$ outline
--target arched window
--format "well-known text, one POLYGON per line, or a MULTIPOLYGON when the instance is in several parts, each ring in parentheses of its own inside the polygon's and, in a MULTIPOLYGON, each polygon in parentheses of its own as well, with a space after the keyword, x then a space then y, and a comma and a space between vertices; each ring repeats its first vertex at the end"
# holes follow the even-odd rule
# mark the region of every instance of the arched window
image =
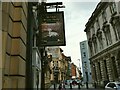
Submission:
POLYGON ((93 48, 92 41, 91 37, 88 41, 88 42, 90 53, 91 57, 93 54, 93 48))
POLYGON ((106 23, 107 21, 107 14, 105 10, 102 12, 103 23, 106 23))
POLYGON ((94 50, 96 54, 98 50, 97 43, 96 35, 94 34, 92 38, 94 46, 94 50))
POLYGON ((113 15, 117 13, 116 6, 115 2, 111 2, 110 7, 111 14, 113 15))
POLYGON ((110 20, 111 25, 112 25, 115 35, 116 39, 116 41, 120 39, 120 15, 114 15, 116 16, 112 16, 110 20))
POLYGON ((100 29, 99 21, 97 17, 96 22, 96 28, 97 30, 100 29))
POLYGON ((102 32, 103 31, 99 30, 97 31, 97 35, 99 43, 100 49, 103 49, 103 41, 102 32))
POLYGON ((105 24, 104 26, 103 24, 103 31, 105 35, 106 40, 106 44, 109 45, 113 44, 112 43, 112 40, 110 30, 110 25, 109 24, 105 24))

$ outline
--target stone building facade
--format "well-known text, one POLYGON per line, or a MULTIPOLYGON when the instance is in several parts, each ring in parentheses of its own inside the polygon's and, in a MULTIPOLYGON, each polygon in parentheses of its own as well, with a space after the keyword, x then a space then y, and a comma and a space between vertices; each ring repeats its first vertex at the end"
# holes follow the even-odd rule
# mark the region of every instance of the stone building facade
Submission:
POLYGON ((37 22, 36 17, 36 12, 33 12, 33 6, 37 4, 33 2, 2 2, 2 43, 2 65, 2 84, 0 84, 2 88, 39 88, 41 87, 40 83, 41 85, 41 60, 40 51, 39 51, 37 46, 36 46, 34 37, 36 34, 37 27, 36 22, 37 22))
POLYGON ((26 45, 27 27, 27 2, 19 3, 21 2, 2 2, 2 88, 25 88, 25 84, 26 66, 26 45))
POLYGON ((67 77, 68 67, 70 65, 68 65, 70 61, 71 60, 67 60, 69 59, 62 53, 64 51, 58 46, 54 46, 50 47, 47 47, 46 50, 48 55, 52 55, 52 61, 50 63, 50 68, 51 72, 50 76, 52 76, 50 78, 51 82, 58 82, 58 83, 66 79, 68 76, 67 77))
POLYGON ((86 33, 88 41, 90 57, 90 61, 92 72, 92 77, 94 81, 93 83, 95 83, 99 86, 104 86, 107 82, 112 81, 120 81, 120 0, 119 0, 115 2, 101 2, 99 3, 86 24, 86 29, 84 30, 86 33))

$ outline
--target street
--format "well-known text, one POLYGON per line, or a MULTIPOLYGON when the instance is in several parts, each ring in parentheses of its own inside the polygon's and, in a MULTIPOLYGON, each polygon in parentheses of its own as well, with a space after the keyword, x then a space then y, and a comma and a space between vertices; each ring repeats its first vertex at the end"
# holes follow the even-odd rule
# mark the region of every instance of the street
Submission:
MULTIPOLYGON (((90 85, 89 84, 89 88, 87 89, 86 88, 84 84, 81 88, 80 86, 80 89, 78 87, 78 85, 72 85, 72 89, 70 89, 70 86, 69 85, 65 85, 65 89, 66 88, 65 90, 105 90, 106 89, 103 89, 99 88, 101 89, 96 89, 90 85)), ((59 84, 57 84, 56 89, 54 89, 54 85, 51 86, 50 89, 47 90, 58 90, 59 84)))

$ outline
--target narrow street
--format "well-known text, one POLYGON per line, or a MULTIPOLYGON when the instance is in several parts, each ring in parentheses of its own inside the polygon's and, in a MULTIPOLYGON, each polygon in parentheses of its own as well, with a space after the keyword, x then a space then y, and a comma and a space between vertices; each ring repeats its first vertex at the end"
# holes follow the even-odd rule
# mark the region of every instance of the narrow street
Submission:
POLYGON ((5 0, 0 0, 0 36, 0 90, 17 90, 21 89, 26 90, 64 90, 60 88, 65 88, 65 90, 102 90, 108 89, 115 90, 120 90, 120 0, 88 0, 84 1, 78 0, 5 0))
MULTIPOLYGON (((65 85, 65 87, 66 89, 64 90, 106 90, 101 88, 96 89, 93 87, 91 86, 93 85, 89 85, 89 88, 87 89, 85 85, 81 86, 80 89, 78 87, 78 85, 72 85, 72 89, 70 89, 70 85, 65 85)), ((50 88, 50 89, 47 90, 60 90, 58 89, 59 85, 58 83, 56 86, 56 89, 55 89, 53 84, 50 88)))

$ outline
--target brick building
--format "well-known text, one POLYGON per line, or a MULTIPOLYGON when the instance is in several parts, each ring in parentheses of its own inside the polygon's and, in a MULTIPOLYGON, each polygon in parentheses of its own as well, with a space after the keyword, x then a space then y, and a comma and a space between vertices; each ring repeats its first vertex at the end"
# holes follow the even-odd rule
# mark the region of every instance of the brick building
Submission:
POLYGON ((71 77, 72 79, 76 79, 76 65, 73 64, 75 63, 71 63, 71 77))

